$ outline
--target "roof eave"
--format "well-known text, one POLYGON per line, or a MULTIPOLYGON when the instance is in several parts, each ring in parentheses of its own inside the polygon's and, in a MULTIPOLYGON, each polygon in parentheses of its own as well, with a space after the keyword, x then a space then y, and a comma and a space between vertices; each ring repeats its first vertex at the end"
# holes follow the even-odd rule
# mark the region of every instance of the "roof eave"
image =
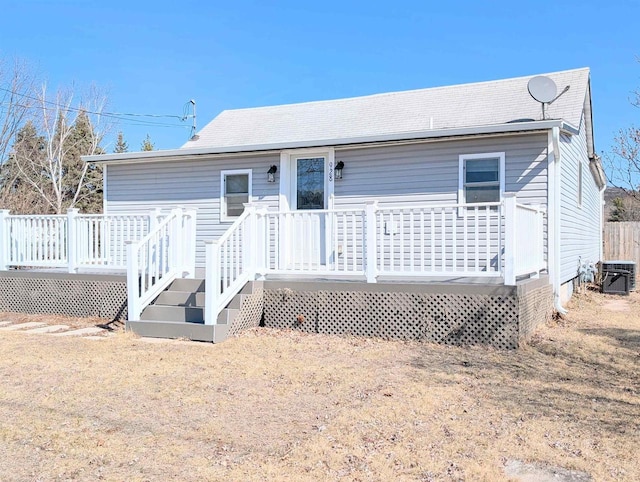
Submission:
POLYGON ((377 142, 401 141, 417 139, 430 139, 442 137, 450 137, 528 131, 538 131, 558 127, 569 134, 578 134, 578 128, 563 120, 552 120, 532 121, 469 127, 437 129, 370 136, 275 143, 252 145, 192 148, 99 155, 87 156, 82 156, 83 162, 92 162, 106 164, 142 162, 153 160, 167 160, 178 157, 218 154, 236 154, 279 150, 288 149, 336 146, 377 142))

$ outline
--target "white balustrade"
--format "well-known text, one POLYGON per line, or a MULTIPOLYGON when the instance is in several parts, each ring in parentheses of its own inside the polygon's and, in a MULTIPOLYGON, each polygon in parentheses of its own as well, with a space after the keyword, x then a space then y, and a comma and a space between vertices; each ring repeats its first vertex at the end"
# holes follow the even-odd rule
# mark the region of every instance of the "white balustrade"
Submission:
MULTIPOLYGON (((11 215, 5 210, 0 210, 0 268, 18 267, 65 268, 74 273, 80 268, 122 270, 126 269, 126 257, 125 242, 130 241, 138 241, 148 234, 150 227, 163 218, 158 211, 153 211, 149 214, 138 213, 115 215, 88 215, 78 214, 78 209, 70 209, 66 215, 11 215)), ((190 246, 189 256, 192 256, 195 248, 190 246)), ((196 223, 192 223, 194 231, 196 223)))
POLYGON ((389 207, 378 208, 376 214, 376 227, 377 273, 381 275, 403 277, 426 276, 502 276, 502 222, 501 203, 484 203, 482 204, 452 204, 452 205, 389 207))
POLYGON ((76 264, 80 267, 108 267, 112 269, 126 269, 126 252, 125 245, 127 241, 137 241, 143 238, 149 231, 149 227, 153 224, 149 215, 141 214, 137 215, 76 215, 76 239, 77 253, 76 264))
POLYGON ((67 233, 68 217, 64 215, 5 215, 3 219, 3 244, 0 248, 4 251, 4 257, 7 266, 58 267, 63 267, 67 265, 68 255, 68 238, 67 233))
POLYGON ((220 312, 251 277, 255 276, 256 271, 255 260, 257 255, 256 220, 256 208, 248 205, 243 213, 217 241, 209 241, 205 242, 206 260, 205 289, 205 324, 214 324, 220 312))
POLYGON ((261 248, 261 259, 265 260, 263 270, 272 273, 284 273, 342 275, 362 275, 364 271, 364 239, 366 220, 366 212, 364 208, 352 209, 318 210, 278 212, 263 212, 258 214, 259 223, 263 228, 261 236, 264 244, 261 248))
POLYGON ((505 195, 505 258, 504 281, 506 285, 515 285, 518 276, 528 275, 533 276, 538 276, 540 271, 546 268, 544 253, 544 211, 536 205, 525 205, 517 203, 514 195, 505 195))
POLYGON ((139 320, 143 309, 178 277, 193 277, 195 269, 195 250, 191 246, 192 226, 195 226, 195 211, 189 211, 185 212, 181 209, 173 209, 171 213, 153 227, 147 235, 136 241, 130 240, 126 241, 127 269, 128 319, 133 322, 139 320), (193 260, 189 258, 193 253, 193 260))

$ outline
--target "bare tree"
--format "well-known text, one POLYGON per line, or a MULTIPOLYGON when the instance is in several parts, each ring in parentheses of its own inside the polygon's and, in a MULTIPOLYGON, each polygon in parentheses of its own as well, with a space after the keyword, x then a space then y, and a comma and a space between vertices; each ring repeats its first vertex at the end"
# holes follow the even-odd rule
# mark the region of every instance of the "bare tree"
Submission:
MULTIPOLYGON (((623 189, 627 195, 637 200, 640 200, 640 128, 636 126, 631 126, 620 130, 615 138, 615 143, 611 154, 606 156, 606 161, 609 173, 609 181, 614 186, 623 189)), ((633 92, 633 96, 630 102, 635 108, 640 108, 640 90, 633 92)))
POLYGON ((0 188, 5 182, 12 183, 11 173, 5 172, 5 167, 14 137, 18 130, 22 125, 34 102, 34 75, 24 61, 0 59, 0 188))
POLYGON ((43 205, 39 211, 47 211, 55 213, 63 213, 69 208, 83 205, 93 210, 100 205, 94 198, 102 195, 102 182, 100 169, 82 162, 79 156, 103 153, 100 144, 107 127, 104 123, 102 113, 106 103, 106 97, 95 89, 91 89, 74 104, 74 89, 57 92, 53 97, 48 95, 46 84, 37 95, 36 108, 30 119, 42 139, 42 148, 39 155, 33 155, 33 151, 28 149, 14 149, 12 156, 21 181, 29 185, 43 205))

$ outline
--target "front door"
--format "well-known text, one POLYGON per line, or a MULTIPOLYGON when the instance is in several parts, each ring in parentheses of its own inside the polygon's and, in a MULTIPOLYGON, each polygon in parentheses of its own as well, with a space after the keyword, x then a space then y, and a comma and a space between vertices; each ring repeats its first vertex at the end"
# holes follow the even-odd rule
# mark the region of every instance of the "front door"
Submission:
POLYGON ((291 190, 291 207, 294 212, 292 220, 291 232, 293 236, 292 250, 293 264, 296 269, 301 269, 321 266, 326 264, 326 245, 327 213, 322 210, 327 209, 328 197, 327 157, 323 156, 292 157, 291 190))

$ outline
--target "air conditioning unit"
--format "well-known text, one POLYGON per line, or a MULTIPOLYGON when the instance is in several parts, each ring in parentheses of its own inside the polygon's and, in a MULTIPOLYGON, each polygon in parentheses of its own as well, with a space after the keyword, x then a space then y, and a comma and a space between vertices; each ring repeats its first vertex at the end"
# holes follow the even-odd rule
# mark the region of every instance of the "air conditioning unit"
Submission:
POLYGON ((603 261, 601 264, 601 270, 603 281, 607 272, 611 273, 625 271, 629 273, 629 291, 636 291, 636 263, 632 261, 613 260, 615 261, 603 261))

